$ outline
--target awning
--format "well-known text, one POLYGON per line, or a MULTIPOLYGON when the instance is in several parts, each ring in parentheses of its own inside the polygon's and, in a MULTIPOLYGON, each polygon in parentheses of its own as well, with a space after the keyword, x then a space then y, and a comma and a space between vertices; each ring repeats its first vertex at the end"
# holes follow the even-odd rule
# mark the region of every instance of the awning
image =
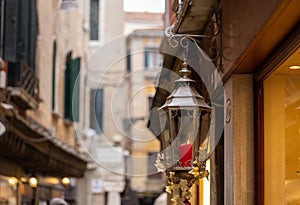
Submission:
POLYGON ((87 161, 86 155, 76 150, 72 147, 64 143, 50 133, 51 132, 33 120, 23 118, 8 104, 0 103, 0 116, 1 124, 4 124, 5 128, 4 134, 0 135, 0 156, 6 159, 14 162, 21 166, 26 172, 57 177, 83 177, 86 169, 87 161))

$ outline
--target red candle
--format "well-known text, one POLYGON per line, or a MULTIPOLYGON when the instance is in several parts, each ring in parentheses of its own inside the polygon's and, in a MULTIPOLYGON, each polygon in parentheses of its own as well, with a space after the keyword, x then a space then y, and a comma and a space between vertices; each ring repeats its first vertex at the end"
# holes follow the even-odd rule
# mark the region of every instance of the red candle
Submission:
POLYGON ((184 205, 191 205, 191 204, 187 199, 184 203, 184 205))
POLYGON ((183 167, 187 167, 191 166, 192 154, 192 144, 187 144, 185 143, 181 145, 178 148, 178 155, 180 163, 181 166, 183 167))

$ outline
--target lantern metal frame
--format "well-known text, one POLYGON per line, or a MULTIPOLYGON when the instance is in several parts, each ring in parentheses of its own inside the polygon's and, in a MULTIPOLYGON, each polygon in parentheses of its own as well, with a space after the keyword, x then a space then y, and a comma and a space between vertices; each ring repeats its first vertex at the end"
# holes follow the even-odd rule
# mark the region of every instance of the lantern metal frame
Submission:
POLYGON ((191 194, 189 188, 201 178, 209 176, 209 172, 206 169, 206 156, 204 152, 208 152, 209 137, 208 132, 209 132, 210 118, 212 108, 205 102, 204 97, 199 94, 195 88, 195 81, 187 77, 192 73, 188 68, 187 61, 185 57, 180 72, 181 77, 175 81, 175 88, 166 101, 164 105, 158 109, 160 116, 161 126, 166 125, 166 129, 161 133, 162 145, 162 150, 157 159, 155 165, 159 171, 165 171, 167 176, 167 182, 166 191, 171 194, 171 201, 175 204, 189 204, 189 199, 191 198, 191 194), (180 148, 183 148, 183 155, 180 148))
MULTIPOLYGON (((175 88, 171 94, 167 99, 165 104, 157 110, 160 111, 160 128, 163 129, 160 136, 162 146, 161 151, 158 155, 155 165, 160 172, 166 172, 167 178, 167 182, 166 191, 171 195, 170 198, 174 205, 185 205, 190 204, 191 193, 189 190, 192 185, 196 183, 202 178, 209 178, 209 173, 206 169, 206 162, 213 148, 216 137, 216 132, 219 128, 215 123, 216 111, 215 106, 211 107, 206 103, 204 99, 195 89, 195 81, 188 77, 191 73, 187 64, 187 59, 189 43, 193 43, 192 48, 195 47, 202 56, 213 63, 219 72, 223 72, 223 59, 229 59, 223 54, 230 53, 230 48, 222 46, 222 41, 221 10, 215 10, 209 18, 205 27, 201 35, 182 33, 173 33, 173 26, 168 27, 165 32, 170 47, 176 49, 180 46, 185 49, 182 68, 179 72, 182 77, 175 81, 175 88), (176 110, 187 109, 194 109, 194 113, 205 111, 202 120, 198 120, 198 132, 194 131, 195 135, 193 139, 193 150, 191 160, 189 166, 182 166, 182 161, 178 160, 178 153, 173 152, 178 148, 178 144, 173 142, 179 132, 174 132, 174 126, 181 127, 173 121, 171 124, 170 112, 176 110), (209 55, 203 52, 200 45, 209 51, 209 55), (187 101, 195 103, 189 105, 185 104, 187 101), (173 129, 173 133, 169 131, 173 129), (167 117, 167 112, 170 115, 167 117)), ((211 99, 210 104, 214 104, 215 100, 211 99)), ((195 116, 193 119, 196 120, 195 116)))

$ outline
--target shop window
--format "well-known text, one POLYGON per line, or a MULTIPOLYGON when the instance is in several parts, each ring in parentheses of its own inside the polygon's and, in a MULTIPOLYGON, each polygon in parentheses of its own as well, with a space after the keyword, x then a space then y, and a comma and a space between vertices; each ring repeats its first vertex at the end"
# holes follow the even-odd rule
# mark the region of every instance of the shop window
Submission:
POLYGON ((99 0, 90 0, 90 40, 99 40, 99 0))
POLYGON ((101 133, 102 133, 103 127, 103 89, 92 89, 90 95, 90 128, 94 129, 98 134, 101 133))
POLYGON ((298 70, 292 70, 288 69, 288 66, 282 66, 267 78, 263 83, 264 103, 264 186, 264 192, 265 204, 278 204, 295 205, 300 203, 300 177, 299 173, 300 167, 300 82, 300 74, 298 70))
POLYGON ((17 203, 17 197, 16 184, 13 184, 9 183, 9 177, 0 176, 0 205, 10 205, 8 204, 16 205, 17 203))
POLYGON ((64 104, 64 118, 69 120, 72 121, 79 121, 79 99, 80 95, 79 90, 79 82, 80 62, 80 58, 72 59, 72 51, 67 54, 66 60, 65 79, 65 83, 64 104))
MULTIPOLYGON (((209 178, 203 178, 199 179, 198 192, 197 198, 198 197, 197 201, 199 201, 199 205, 210 205, 211 195, 211 181, 209 179, 210 177, 209 175, 209 178)), ((206 169, 210 172, 211 172, 210 167, 211 161, 209 158, 206 162, 206 169)))

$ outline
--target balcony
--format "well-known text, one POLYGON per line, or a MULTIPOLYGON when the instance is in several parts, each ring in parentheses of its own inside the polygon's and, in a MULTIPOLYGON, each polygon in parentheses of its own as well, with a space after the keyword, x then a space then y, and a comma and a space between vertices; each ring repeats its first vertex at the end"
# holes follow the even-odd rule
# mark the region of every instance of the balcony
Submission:
POLYGON ((34 70, 27 65, 26 63, 22 62, 20 63, 9 63, 8 68, 8 83, 7 92, 8 100, 17 106, 21 110, 32 109, 36 109, 38 108, 39 96, 39 83, 38 79, 35 74, 34 70))

